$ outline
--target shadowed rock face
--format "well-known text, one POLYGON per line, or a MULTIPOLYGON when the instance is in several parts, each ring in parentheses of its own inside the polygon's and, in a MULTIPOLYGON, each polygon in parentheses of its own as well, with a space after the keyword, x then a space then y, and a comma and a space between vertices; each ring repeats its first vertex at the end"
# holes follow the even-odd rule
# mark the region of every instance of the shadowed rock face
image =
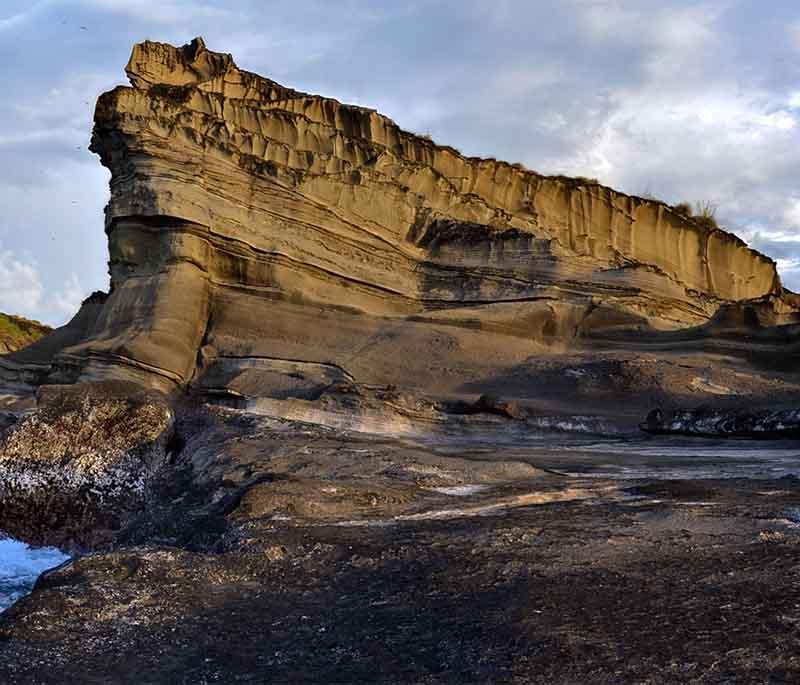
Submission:
POLYGON ((149 41, 135 46, 126 71, 132 85, 107 92, 97 102, 92 148, 112 174, 106 218, 110 257, 111 293, 104 302, 93 301, 62 336, 62 343, 32 358, 39 382, 124 378, 168 389, 188 384, 211 391, 241 385, 268 385, 277 372, 279 391, 285 394, 287 373, 302 376, 303 388, 323 386, 326 378, 349 373, 366 383, 399 383, 427 389, 450 389, 446 375, 508 368, 541 347, 571 347, 584 337, 647 330, 676 330, 707 324, 722 307, 748 299, 768 323, 790 321, 796 309, 785 297, 773 262, 725 231, 704 229, 661 203, 624 195, 598 184, 540 175, 500 161, 470 158, 405 131, 375 111, 299 92, 237 68, 231 56, 209 51, 199 38, 181 48, 149 41), (273 367, 287 362, 307 365, 287 372, 273 367))

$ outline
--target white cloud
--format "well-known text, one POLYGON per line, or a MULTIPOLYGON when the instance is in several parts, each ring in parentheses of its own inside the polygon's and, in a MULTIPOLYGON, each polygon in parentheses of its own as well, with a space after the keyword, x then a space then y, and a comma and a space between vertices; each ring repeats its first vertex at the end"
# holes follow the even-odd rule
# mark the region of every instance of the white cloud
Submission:
POLYGON ((795 292, 800 291, 800 258, 796 258, 782 259, 780 258, 776 260, 778 272, 785 287, 795 292))
POLYGON ((148 0, 82 0, 85 6, 96 9, 122 13, 138 20, 163 24, 179 24, 186 25, 187 22, 208 19, 216 20, 231 17, 230 10, 219 8, 205 3, 180 0, 162 0, 155 2, 148 0))
POLYGON ((53 4, 52 0, 43 0, 29 5, 22 11, 13 12, 13 6, 12 10, 13 13, 5 17, 0 17, 0 32, 8 31, 12 31, 29 21, 42 11, 46 9, 53 4))
MULTIPOLYGON (((800 231, 800 197, 796 197, 790 199, 787 203, 786 209, 784 211, 784 218, 787 225, 800 231)), ((795 238, 800 241, 800 235, 795 238)))
POLYGON ((702 2, 688 7, 672 6, 657 6, 644 2, 612 2, 590 2, 578 12, 578 20, 589 38, 596 41, 648 46, 646 56, 660 64, 662 57, 668 55, 672 58, 679 58, 679 62, 688 61, 696 51, 713 49, 718 39, 714 27, 722 8, 719 2, 702 2))
POLYGON ((65 283, 61 291, 56 293, 53 298, 53 308, 57 314, 61 316, 64 323, 76 314, 82 303, 88 294, 86 290, 81 284, 77 275, 73 271, 65 283))
POLYGON ((799 93, 788 95, 763 88, 756 72, 750 71, 747 78, 729 66, 736 62, 735 43, 720 23, 728 2, 700 2, 687 7, 650 7, 621 2, 602 3, 585 0, 592 10, 583 16, 581 25, 589 39, 612 51, 621 34, 638 67, 624 82, 608 90, 602 107, 589 109, 558 132, 565 140, 566 153, 548 158, 537 166, 547 171, 598 177, 604 182, 631 193, 640 193, 647 189, 668 202, 706 200, 716 203, 723 223, 735 229, 757 218, 766 225, 789 220, 782 213, 781 193, 785 193, 800 160, 797 143, 799 93))
POLYGON ((29 317, 34 317, 38 315, 43 293, 43 288, 37 268, 32 262, 21 260, 8 250, 0 250, 0 312, 12 314, 17 314, 29 317))

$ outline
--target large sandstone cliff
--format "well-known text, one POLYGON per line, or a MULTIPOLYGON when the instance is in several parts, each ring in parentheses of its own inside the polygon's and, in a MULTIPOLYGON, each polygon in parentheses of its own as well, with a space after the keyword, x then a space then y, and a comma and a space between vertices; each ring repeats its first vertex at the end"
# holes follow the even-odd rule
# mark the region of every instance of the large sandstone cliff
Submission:
POLYGON ((471 158, 405 131, 378 112, 299 92, 238 68, 230 55, 210 52, 198 38, 182 48, 148 41, 135 46, 126 71, 132 85, 104 93, 97 103, 92 148, 111 171, 111 198, 106 211, 111 281, 110 295, 94 297, 60 336, 17 360, 11 372, 31 383, 122 377, 168 388, 186 386, 246 393, 269 385, 277 395, 308 392, 343 378, 453 390, 468 377, 511 365, 539 350, 576 347, 589 337, 694 328, 747 300, 762 323, 792 322, 795 308, 784 294, 774 263, 725 231, 705 229, 664 204, 619 193, 594 182, 541 175, 501 161, 471 158))

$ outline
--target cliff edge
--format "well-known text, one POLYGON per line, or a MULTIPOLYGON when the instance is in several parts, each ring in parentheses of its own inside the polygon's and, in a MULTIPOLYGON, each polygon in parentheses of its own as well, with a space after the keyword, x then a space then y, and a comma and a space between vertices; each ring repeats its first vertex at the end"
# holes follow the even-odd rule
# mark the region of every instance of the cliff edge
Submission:
POLYGON ((795 322, 798 308, 783 290, 774 262, 723 230, 709 230, 660 202, 629 196, 586 180, 544 176, 502 161, 472 158, 401 129, 378 112, 299 92, 238 68, 230 55, 211 52, 199 38, 180 48, 148 41, 135 46, 126 70, 131 82, 99 97, 91 148, 112 173, 106 219, 110 258, 111 293, 92 298, 68 327, 22 358, 4 362, 4 376, 26 374, 28 384, 123 379, 168 389, 191 387, 243 396, 268 386, 270 397, 307 393, 345 378, 449 392, 471 375, 484 375, 512 365, 538 351, 579 349, 590 339, 693 330, 712 324, 722 311, 743 311, 761 327, 795 322))

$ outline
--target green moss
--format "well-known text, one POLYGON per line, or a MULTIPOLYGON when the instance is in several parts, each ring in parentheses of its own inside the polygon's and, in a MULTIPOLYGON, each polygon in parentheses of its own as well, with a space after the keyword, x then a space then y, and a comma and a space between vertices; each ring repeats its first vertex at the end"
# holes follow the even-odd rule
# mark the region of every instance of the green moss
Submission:
POLYGON ((53 330, 49 326, 21 317, 0 313, 0 352, 4 353, 20 349, 29 345, 53 330))
POLYGON ((560 175, 552 175, 545 177, 553 180, 557 180, 571 187, 581 187, 601 185, 599 179, 591 177, 581 176, 567 176, 558 174, 560 175))

